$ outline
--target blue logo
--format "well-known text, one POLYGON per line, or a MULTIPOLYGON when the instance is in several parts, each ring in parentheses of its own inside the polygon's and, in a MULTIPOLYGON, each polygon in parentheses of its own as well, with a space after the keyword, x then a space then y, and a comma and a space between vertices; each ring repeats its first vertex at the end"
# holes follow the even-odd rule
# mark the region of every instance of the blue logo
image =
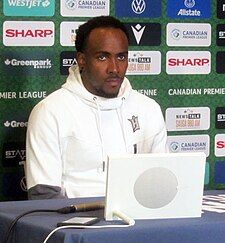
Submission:
POLYGON ((124 1, 119 0, 115 0, 115 8, 116 16, 119 17, 126 17, 151 18, 156 18, 161 16, 161 0, 122 0, 124 1))
POLYGON ((181 1, 173 0, 168 0, 168 4, 167 11, 169 17, 174 18, 182 18, 180 19, 187 18, 210 18, 211 16, 211 0, 179 0, 181 1))
POLYGON ((17 0, 4 0, 3 5, 3 11, 5 16, 53 16, 55 11, 55 0, 41 0, 37 1, 29 0, 25 1, 17 0))

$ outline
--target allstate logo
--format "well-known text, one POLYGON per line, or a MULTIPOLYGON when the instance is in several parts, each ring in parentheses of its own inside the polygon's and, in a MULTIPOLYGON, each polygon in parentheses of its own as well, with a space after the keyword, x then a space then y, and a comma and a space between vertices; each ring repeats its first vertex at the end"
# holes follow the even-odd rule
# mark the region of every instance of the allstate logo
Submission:
POLYGON ((172 30, 171 34, 173 39, 177 39, 176 40, 180 39, 181 36, 180 31, 179 29, 176 29, 172 30))
POLYGON ((76 9, 77 5, 77 1, 75 0, 66 0, 66 4, 65 2, 67 8, 71 10, 72 10, 76 9))
POLYGON ((191 8, 195 6, 195 0, 185 0, 184 3, 184 4, 187 8, 191 8))
POLYGON ((133 0, 132 3, 132 8, 133 12, 137 13, 135 14, 140 14, 144 12, 146 8, 146 4, 144 0, 133 0))
POLYGON ((170 150, 173 152, 178 152, 180 150, 180 146, 178 142, 171 142, 170 146, 170 150))

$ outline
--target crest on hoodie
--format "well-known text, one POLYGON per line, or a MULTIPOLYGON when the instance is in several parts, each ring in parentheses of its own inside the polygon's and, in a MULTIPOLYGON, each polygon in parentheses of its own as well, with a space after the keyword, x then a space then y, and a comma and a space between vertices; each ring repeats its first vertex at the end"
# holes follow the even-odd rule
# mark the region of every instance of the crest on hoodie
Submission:
POLYGON ((128 119, 131 123, 133 131, 134 132, 138 130, 140 130, 140 128, 138 120, 138 116, 134 116, 134 114, 131 119, 128 119))

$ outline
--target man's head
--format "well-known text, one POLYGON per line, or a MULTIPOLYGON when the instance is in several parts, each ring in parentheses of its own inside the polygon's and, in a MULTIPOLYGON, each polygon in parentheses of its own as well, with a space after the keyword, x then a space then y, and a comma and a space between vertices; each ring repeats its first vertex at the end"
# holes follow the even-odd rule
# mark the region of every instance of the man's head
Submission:
POLYGON ((128 61, 128 34, 126 28, 119 20, 109 16, 101 16, 99 17, 95 17, 79 27, 76 38, 77 60, 81 73, 81 77, 84 85, 88 91, 96 95, 108 98, 116 97, 118 93, 126 72, 128 61))

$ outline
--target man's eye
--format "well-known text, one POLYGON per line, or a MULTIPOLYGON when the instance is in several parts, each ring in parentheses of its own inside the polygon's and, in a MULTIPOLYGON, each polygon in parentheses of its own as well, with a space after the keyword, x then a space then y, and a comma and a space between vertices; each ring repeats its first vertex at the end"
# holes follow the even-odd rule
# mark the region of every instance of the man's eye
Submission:
POLYGON ((97 58, 100 60, 105 60, 106 58, 106 56, 102 55, 97 58))
POLYGON ((125 60, 126 58, 126 56, 122 55, 117 57, 119 58, 117 59, 121 60, 125 60))

